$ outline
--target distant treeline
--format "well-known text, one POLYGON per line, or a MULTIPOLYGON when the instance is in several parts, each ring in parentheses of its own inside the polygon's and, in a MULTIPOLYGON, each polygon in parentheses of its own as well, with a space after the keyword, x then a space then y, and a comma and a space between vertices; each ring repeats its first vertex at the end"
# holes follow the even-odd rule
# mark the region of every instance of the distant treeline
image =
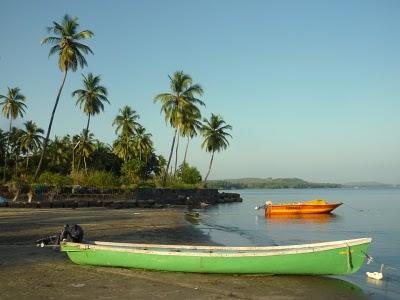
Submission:
POLYGON ((214 180, 207 181, 207 187, 211 188, 224 189, 256 189, 265 188, 272 189, 295 188, 339 188, 343 186, 341 184, 323 183, 316 183, 308 182, 304 180, 296 178, 245 178, 241 179, 214 180))

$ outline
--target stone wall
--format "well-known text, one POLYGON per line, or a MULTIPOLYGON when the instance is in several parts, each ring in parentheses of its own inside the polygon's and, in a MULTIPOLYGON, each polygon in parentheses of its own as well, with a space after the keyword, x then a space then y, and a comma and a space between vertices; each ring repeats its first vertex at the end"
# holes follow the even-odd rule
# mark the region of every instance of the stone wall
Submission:
POLYGON ((240 194, 234 193, 219 193, 217 189, 172 189, 150 188, 140 188, 133 191, 125 191, 124 193, 114 194, 105 193, 97 194, 85 194, 80 192, 55 194, 49 193, 36 194, 33 198, 31 203, 29 203, 27 194, 21 194, 16 202, 9 202, 0 206, 34 208, 81 207, 101 207, 122 208, 141 207, 145 208, 150 207, 164 207, 168 205, 189 205, 195 207, 204 207, 221 203, 242 202, 240 194))
POLYGON ((153 200, 157 203, 164 204, 185 205, 198 204, 201 202, 212 204, 218 203, 219 197, 218 190, 214 189, 172 189, 150 188, 141 188, 134 191, 134 197, 138 200, 153 200))

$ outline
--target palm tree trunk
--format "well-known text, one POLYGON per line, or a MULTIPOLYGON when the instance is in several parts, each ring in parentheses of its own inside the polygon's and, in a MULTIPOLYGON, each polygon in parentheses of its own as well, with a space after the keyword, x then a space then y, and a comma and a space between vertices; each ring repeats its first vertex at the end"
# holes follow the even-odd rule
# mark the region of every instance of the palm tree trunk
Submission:
POLYGON ((78 161, 77 170, 79 173, 81 161, 82 156, 80 156, 78 161))
POLYGON ((75 171, 75 150, 78 146, 80 142, 79 140, 74 147, 73 145, 72 152, 72 171, 75 171))
POLYGON ((163 182, 163 186, 165 186, 168 173, 171 160, 174 148, 176 136, 177 134, 177 129, 175 129, 175 133, 173 139, 171 147, 171 149, 168 161, 166 168, 166 171, 164 175, 163 182))
POLYGON ((189 137, 188 135, 187 140, 188 138, 187 143, 184 156, 183 164, 187 163, 186 162, 187 153, 190 140, 190 135, 189 137))
POLYGON ((18 168, 18 155, 19 154, 15 153, 15 176, 17 176, 18 168))
MULTIPOLYGON (((84 138, 83 144, 84 146, 86 142, 88 137, 89 131, 90 118, 90 114, 89 112, 88 117, 86 129, 86 135, 85 133, 84 138)), ((87 175, 87 168, 86 159, 84 155, 83 157, 85 170, 85 174, 87 175)), ((78 170, 79 172, 79 167, 81 159, 80 157, 78 165, 78 170)))
POLYGON ((88 119, 86 128, 87 136, 89 131, 90 117, 90 112, 88 115, 88 119))
POLYGON ((204 180, 204 182, 206 182, 211 170, 213 159, 214 155, 214 151, 213 150, 211 160, 210 162, 208 171, 206 176, 204 180))
POLYGON ((73 147, 72 156, 72 172, 76 171, 75 170, 75 150, 73 147))
POLYGON ((40 174, 44 156, 46 151, 49 138, 55 113, 57 108, 61 93, 67 76, 68 70, 67 68, 64 73, 64 75, 61 86, 60 86, 56 99, 51 116, 46 136, 43 146, 43 147, 39 163, 36 170, 34 178, 35 182, 40 174))
POLYGON ((10 119, 9 133, 7 139, 7 143, 5 148, 4 157, 4 161, 3 178, 5 182, 6 176, 7 160, 8 149, 9 145, 10 138, 12 126, 12 116, 10 119))
POLYGON ((83 157, 85 169, 85 173, 87 176, 87 165, 85 156, 83 157))
POLYGON ((177 167, 178 155, 178 151, 180 138, 180 134, 178 134, 177 144, 176 145, 175 157, 175 161, 174 176, 175 176, 177 171, 177 167))

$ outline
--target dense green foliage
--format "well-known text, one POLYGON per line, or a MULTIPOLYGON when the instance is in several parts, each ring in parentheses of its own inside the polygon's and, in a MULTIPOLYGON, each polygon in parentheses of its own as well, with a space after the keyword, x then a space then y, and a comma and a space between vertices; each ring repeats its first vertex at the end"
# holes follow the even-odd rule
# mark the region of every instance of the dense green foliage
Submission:
POLYGON ((322 183, 313 183, 305 181, 301 179, 295 178, 275 178, 277 179, 269 178, 264 179, 260 178, 244 178, 242 179, 213 180, 207 182, 207 186, 211 188, 226 189, 249 189, 268 188, 272 189, 291 188, 338 188, 342 186, 340 184, 322 183))
POLYGON ((177 176, 181 182, 188 184, 197 184, 201 182, 202 178, 200 173, 196 167, 192 167, 187 164, 188 163, 183 163, 180 167, 177 173, 177 176))

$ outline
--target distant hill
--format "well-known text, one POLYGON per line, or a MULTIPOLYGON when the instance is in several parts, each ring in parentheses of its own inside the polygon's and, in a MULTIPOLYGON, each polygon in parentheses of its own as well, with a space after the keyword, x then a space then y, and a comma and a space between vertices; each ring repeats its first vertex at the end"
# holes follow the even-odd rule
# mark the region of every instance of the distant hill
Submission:
POLYGON ((377 182, 373 182, 351 182, 343 184, 344 187, 378 187, 386 188, 391 187, 396 187, 399 185, 388 184, 377 182))
POLYGON ((343 186, 341 184, 323 183, 316 183, 308 182, 304 180, 297 178, 242 178, 240 179, 236 179, 214 180, 207 181, 207 186, 211 188, 224 189, 249 189, 268 188, 272 189, 293 188, 339 188, 343 186))

